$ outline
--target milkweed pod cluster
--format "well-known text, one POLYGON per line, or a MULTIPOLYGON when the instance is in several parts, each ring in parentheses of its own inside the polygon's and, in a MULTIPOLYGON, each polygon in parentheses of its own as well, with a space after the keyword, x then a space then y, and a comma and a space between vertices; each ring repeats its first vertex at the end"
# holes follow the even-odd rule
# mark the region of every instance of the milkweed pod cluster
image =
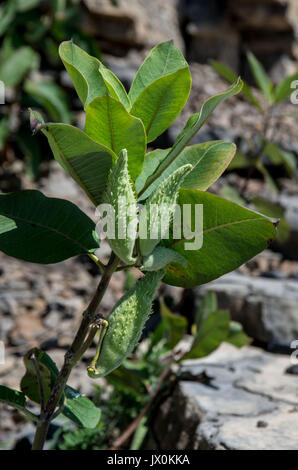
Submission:
POLYGON ((152 302, 159 284, 165 273, 165 270, 160 270, 155 272, 151 272, 142 277, 131 290, 126 293, 124 297, 116 304, 108 318, 109 325, 101 346, 101 350, 96 361, 92 361, 87 370, 90 377, 94 378, 106 375, 119 366, 128 355, 133 351, 139 340, 145 324, 150 315, 152 302))
POLYGON ((107 238, 112 249, 121 260, 128 264, 134 263, 134 260, 132 256, 135 242, 138 221, 137 208, 137 203, 133 187, 128 170, 128 159, 127 150, 123 148, 115 165, 110 174, 104 199, 105 203, 109 204, 115 212, 114 222, 115 222, 113 238, 107 238))

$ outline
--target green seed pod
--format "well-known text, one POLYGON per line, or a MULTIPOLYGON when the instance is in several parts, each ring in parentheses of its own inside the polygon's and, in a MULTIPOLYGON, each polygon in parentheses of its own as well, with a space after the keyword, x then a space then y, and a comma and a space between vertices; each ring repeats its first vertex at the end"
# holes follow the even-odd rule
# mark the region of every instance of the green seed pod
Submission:
POLYGON ((143 258, 143 264, 140 269, 144 271, 157 271, 161 269, 166 268, 170 264, 180 264, 187 268, 187 263, 185 258, 179 253, 171 249, 160 246, 157 246, 151 254, 143 258))
POLYGON ((192 169, 192 165, 188 164, 181 167, 171 174, 167 179, 163 181, 158 190, 150 195, 146 202, 145 207, 140 213, 140 226, 139 230, 140 234, 140 249, 143 256, 149 255, 162 238, 165 238, 165 234, 168 232, 171 218, 174 212, 179 188, 186 174, 192 169), (152 234, 152 229, 154 230, 154 234, 152 234), (144 231, 143 227, 145 227, 145 234, 144 231))
POLYGON ((148 273, 136 283, 135 287, 125 294, 116 304, 108 318, 109 325, 103 340, 101 349, 98 360, 93 360, 87 370, 90 377, 94 378, 106 375, 119 366, 123 361, 133 350, 138 342, 145 324, 151 312, 151 307, 156 291, 161 280, 165 273, 164 269, 156 272, 148 273))
POLYGON ((132 256, 135 242, 138 220, 137 207, 137 203, 133 187, 128 170, 128 159, 126 149, 123 149, 120 154, 115 166, 110 174, 104 199, 105 203, 111 205, 115 212, 115 230, 111 237, 107 236, 109 243, 112 249, 121 260, 128 264, 135 262, 132 256))

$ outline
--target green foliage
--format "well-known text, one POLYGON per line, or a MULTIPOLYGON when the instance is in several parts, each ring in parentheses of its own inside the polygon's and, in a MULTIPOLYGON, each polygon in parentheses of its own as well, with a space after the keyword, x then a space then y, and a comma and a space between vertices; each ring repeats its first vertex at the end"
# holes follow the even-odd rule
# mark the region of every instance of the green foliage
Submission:
MULTIPOLYGON (((285 78, 275 86, 274 86, 262 65, 252 53, 248 51, 247 58, 251 71, 257 85, 263 96, 263 103, 255 96, 249 85, 245 83, 242 89, 242 93, 246 100, 256 107, 261 112, 263 119, 263 131, 258 135, 251 135, 248 146, 250 150, 244 154, 240 151, 237 152, 233 162, 229 168, 230 170, 241 169, 255 169, 262 174, 269 189, 273 192, 278 192, 278 185, 267 169, 268 161, 270 165, 284 167, 290 178, 295 175, 297 164, 295 155, 291 152, 286 151, 277 144, 270 140, 274 134, 274 130, 284 116, 274 110, 279 103, 288 99, 293 91, 291 87, 292 82, 298 79, 298 72, 285 78), (269 139, 269 131, 271 135, 269 139)), ((216 61, 211 61, 211 65, 218 74, 230 83, 234 82, 236 75, 225 65, 216 61)), ((243 138, 243 143, 240 144, 240 149, 245 142, 243 138)))

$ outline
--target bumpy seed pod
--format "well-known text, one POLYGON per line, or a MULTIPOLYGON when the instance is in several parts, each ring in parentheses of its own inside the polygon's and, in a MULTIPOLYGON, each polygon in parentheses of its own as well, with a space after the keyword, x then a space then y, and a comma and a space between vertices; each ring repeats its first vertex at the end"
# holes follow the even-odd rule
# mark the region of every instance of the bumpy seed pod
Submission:
POLYGON ((96 361, 92 361, 87 370, 90 377, 94 378, 106 375, 119 366, 123 361, 133 350, 138 342, 145 324, 151 312, 151 308, 152 302, 159 284, 166 271, 164 269, 156 272, 148 273, 136 283, 135 287, 125 294, 115 306, 108 318, 109 325, 103 340, 99 356, 96 361))
POLYGON ((161 269, 166 268, 171 263, 183 265, 185 267, 187 266, 187 262, 185 258, 179 253, 171 249, 160 246, 157 246, 151 254, 143 258, 143 263, 140 269, 143 271, 157 271, 161 269))
POLYGON ((162 238, 164 238, 164 232, 168 231, 170 220, 174 211, 179 188, 186 174, 192 169, 192 165, 188 164, 179 168, 173 173, 160 185, 158 190, 150 195, 146 202, 145 209, 142 210, 140 214, 140 249, 143 256, 149 255, 162 238), (145 235, 142 231, 142 227, 146 226, 145 235), (152 228, 154 228, 155 233, 152 236, 152 228), (146 216, 146 220, 142 218, 146 216), (167 223, 165 222, 167 218, 167 223))
POLYGON ((138 221, 137 208, 137 203, 135 195, 128 170, 128 158, 126 149, 123 149, 120 154, 115 166, 110 174, 104 199, 105 203, 111 205, 115 213, 115 230, 112 237, 107 234, 109 243, 112 249, 125 263, 130 264, 134 261, 132 255, 135 242, 138 221))

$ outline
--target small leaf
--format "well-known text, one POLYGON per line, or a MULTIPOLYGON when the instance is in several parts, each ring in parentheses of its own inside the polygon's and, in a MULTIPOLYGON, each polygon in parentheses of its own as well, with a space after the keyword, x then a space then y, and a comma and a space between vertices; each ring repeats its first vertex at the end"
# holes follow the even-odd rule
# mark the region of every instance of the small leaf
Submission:
POLYGON ((140 449, 149 429, 147 416, 144 416, 140 421, 133 436, 132 442, 130 446, 130 450, 140 450, 140 449))
POLYGON ((143 257, 143 263, 140 269, 144 271, 157 271, 166 267, 171 264, 181 264, 186 266, 186 261, 183 256, 173 250, 164 247, 158 246, 153 251, 150 255, 143 257))
MULTIPOLYGON (((237 79, 237 75, 225 65, 217 61, 211 60, 211 64, 213 68, 218 74, 220 76, 225 79, 229 82, 232 83, 236 81, 237 79)), ((263 109, 261 105, 257 99, 254 95, 250 87, 245 83, 244 82, 242 90, 242 94, 246 97, 247 101, 254 105, 259 111, 263 112, 263 109)))
POLYGON ((0 386, 0 402, 2 402, 6 404, 7 405, 14 407, 18 409, 25 409, 26 405, 26 397, 24 393, 20 391, 14 390, 8 387, 1 385, 0 386))
POLYGON ((69 201, 56 198, 48 198, 38 191, 34 190, 25 190, 9 194, 0 194, 0 249, 7 254, 27 261, 45 264, 56 263, 80 254, 93 252, 99 247, 98 240, 95 235, 95 224, 79 208, 69 201))
POLYGON ((107 234, 108 241, 113 251, 119 256, 121 260, 128 264, 133 263, 134 260, 132 256, 136 237, 138 220, 137 202, 135 196, 128 169, 128 163, 127 150, 122 150, 114 168, 111 173, 108 180, 106 192, 104 198, 105 204, 109 204, 114 211, 112 218, 115 224, 114 231, 111 235, 107 234))
POLYGON ((271 161, 275 165, 284 165, 290 177, 294 176, 297 165, 296 160, 294 153, 286 151, 281 148, 276 144, 272 142, 267 142, 264 149, 264 155, 267 155, 271 161))
POLYGON ((130 393, 138 397, 143 397, 146 392, 146 388, 143 382, 138 373, 133 369, 129 369, 122 365, 116 369, 111 372, 106 379, 110 384, 118 390, 130 393))
POLYGON ((182 217, 184 217, 184 204, 189 204, 191 208, 191 214, 186 218, 190 226, 190 233, 188 239, 184 238, 164 241, 165 246, 179 252, 187 261, 187 269, 180 265, 168 267, 164 282, 182 287, 192 287, 206 283, 221 276, 226 273, 235 269, 253 257, 268 246, 269 241, 275 237, 277 221, 271 220, 257 213, 214 195, 206 192, 184 189, 180 189, 178 201, 181 207, 182 217), (195 211, 198 204, 203 206, 203 220, 197 220, 195 211), (189 246, 191 232, 197 236, 192 238, 193 242, 198 241, 193 246, 189 246))
POLYGON ((204 357, 208 355, 220 346, 221 343, 226 340, 229 331, 229 327, 230 317, 228 312, 222 311, 218 311, 211 314, 204 320, 199 329, 193 341, 190 351, 183 356, 183 360, 204 357))
POLYGON ((14 0, 7 0, 0 8, 0 36, 2 36, 7 30, 14 19, 16 14, 16 1, 14 0))
POLYGON ((146 203, 140 215, 140 239, 139 243, 141 253, 145 256, 150 254, 161 239, 165 238, 169 231, 171 218, 174 212, 176 203, 178 189, 187 173, 192 169, 191 165, 185 165, 178 169, 161 184, 157 191, 151 194, 146 203), (168 224, 166 221, 166 216, 168 219, 168 224))
POLYGON ((118 99, 129 112, 131 105, 130 100, 123 85, 119 79, 113 74, 113 72, 106 67, 101 63, 99 63, 99 70, 111 95, 118 99))
POLYGON ((242 326, 240 323, 234 321, 230 321, 229 330, 228 336, 227 337, 225 341, 239 348, 247 345, 251 344, 252 340, 244 333, 242 326))
POLYGON ((140 197, 154 181, 161 176, 164 171, 173 163, 191 140, 200 129, 217 106, 229 97, 233 96, 241 91, 243 83, 240 79, 224 92, 209 98, 205 101, 199 113, 197 113, 190 117, 185 127, 178 136, 173 146, 166 157, 162 161, 152 176, 150 176, 146 182, 146 184, 139 194, 140 197))
POLYGON ((250 67, 255 79, 259 89, 263 92, 265 99, 268 104, 271 104, 273 100, 273 85, 269 77, 266 73, 262 65, 254 55, 252 52, 248 52, 247 56, 250 67))
POLYGON ((20 387, 23 393, 29 398, 36 403, 40 403, 40 394, 39 385, 34 364, 31 358, 34 356, 38 367, 43 386, 44 396, 45 403, 49 399, 52 387, 52 380, 53 380, 51 372, 47 365, 43 363, 44 356, 42 351, 35 348, 29 351, 25 355, 23 359, 26 370, 25 374, 21 380, 20 387))
POLYGON ((81 395, 70 387, 66 387, 66 397, 65 406, 62 414, 79 426, 86 428, 94 428, 98 425, 101 415, 101 410, 95 406, 91 400, 86 397, 81 395))
POLYGON ((185 317, 172 313, 162 300, 161 305, 161 314, 164 327, 164 332, 166 333, 167 339, 166 347, 172 350, 183 338, 186 332, 187 328, 187 321, 185 317))
POLYGON ((146 135, 142 121, 132 116, 128 113, 120 102, 109 96, 94 99, 86 108, 86 119, 85 132, 95 141, 108 147, 118 156, 123 147, 127 149, 128 157, 128 168, 133 181, 141 171, 146 149, 146 135), (128 136, 134 136, 129 139, 128 136))

